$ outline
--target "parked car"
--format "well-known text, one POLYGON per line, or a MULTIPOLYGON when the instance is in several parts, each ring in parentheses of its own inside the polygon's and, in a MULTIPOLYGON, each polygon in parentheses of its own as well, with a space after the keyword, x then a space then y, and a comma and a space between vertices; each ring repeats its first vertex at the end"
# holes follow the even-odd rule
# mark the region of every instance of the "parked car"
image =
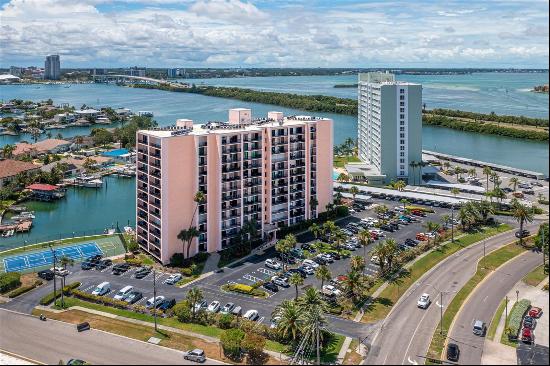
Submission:
POLYGON ((321 257, 317 256, 312 259, 313 262, 319 265, 326 265, 327 263, 327 261, 321 257))
POLYGON ((531 308, 528 313, 529 316, 533 318, 540 318, 542 315, 542 309, 539 307, 531 307, 531 308))
POLYGON ((191 351, 184 352, 184 359, 190 361, 201 363, 204 363, 206 360, 205 352, 203 350, 199 349, 195 349, 191 351))
POLYGON ((530 235, 530 231, 525 229, 522 231, 518 230, 517 232, 516 230, 515 236, 518 238, 524 238, 529 236, 530 235))
POLYGON ((333 257, 329 254, 323 253, 324 254, 320 254, 317 256, 323 259, 327 262, 329 263, 333 263, 334 261, 333 257))
POLYGON ((315 269, 320 266, 319 265, 319 264, 313 260, 307 259, 303 261, 302 264, 305 265, 309 266, 315 269))
POLYGON ((336 288, 335 286, 331 285, 324 285, 322 288, 322 293, 328 296, 339 296, 341 295, 341 291, 336 288))
POLYGON ((69 273, 70 272, 66 269, 62 267, 54 267, 50 268, 50 271, 54 272, 56 276, 60 276, 63 277, 68 275, 69 273))
POLYGON ((242 315, 242 307, 240 306, 236 306, 236 308, 235 306, 231 312, 231 314, 238 317, 242 315))
POLYGON ((218 301, 212 301, 208 306, 206 310, 209 312, 213 313, 217 313, 220 310, 221 306, 220 302, 218 301))
POLYGON ((418 308, 427 309, 431 303, 431 300, 429 294, 425 293, 421 295, 417 303, 418 308))
POLYGON ((111 289, 111 287, 109 282, 102 282, 92 291, 92 295, 101 296, 102 296, 108 293, 111 289))
POLYGON ((447 347, 447 359, 450 361, 456 362, 459 360, 460 350, 458 345, 454 343, 449 343, 447 347))
POLYGON ((171 299, 166 299, 162 301, 158 304, 157 303, 156 308, 160 310, 165 311, 175 306, 176 302, 177 301, 173 298, 171 299))
POLYGON ((473 328, 473 332, 475 335, 483 337, 486 333, 486 325, 483 321, 479 320, 475 320, 473 328))
POLYGON ((405 240, 405 245, 412 247, 414 247, 418 245, 420 241, 408 238, 406 239, 405 240))
POLYGON ((183 277, 182 274, 178 273, 174 273, 176 274, 172 274, 162 283, 169 285, 174 285, 180 281, 183 277))
POLYGON ((277 285, 272 282, 265 282, 262 286, 266 289, 273 292, 278 292, 279 290, 277 285))
POLYGON ((271 319, 270 326, 271 329, 277 328, 278 324, 280 321, 281 317, 277 316, 271 319))
POLYGON ((304 271, 298 268, 299 269, 289 269, 288 272, 292 274, 296 273, 300 275, 303 279, 307 278, 307 273, 304 271))
POLYGON ((157 297, 152 297, 147 300, 146 304, 146 308, 149 309, 154 308, 163 301, 165 300, 165 297, 163 296, 155 296, 157 297))
POLYGON ((53 279, 54 277, 54 272, 51 270, 42 270, 44 271, 40 271, 37 273, 38 277, 39 277, 47 281, 49 281, 53 279))
POLYGON ((125 296, 133 290, 133 286, 126 286, 119 290, 118 292, 114 297, 115 300, 123 300, 125 296))
POLYGON ((418 233, 417 235, 416 233, 416 239, 420 241, 426 241, 428 240, 428 236, 426 234, 422 233, 418 233))
POLYGON ((310 275, 313 275, 315 272, 313 268, 309 266, 302 266, 298 268, 302 270, 307 274, 310 275))
POLYGON ((107 268, 112 265, 112 260, 110 259, 103 259, 98 262, 98 263, 95 267, 96 270, 103 270, 107 268))
POLYGON ((531 344, 532 343, 534 342, 534 334, 531 328, 523 328, 521 332, 521 338, 522 342, 531 344))
POLYGON ((523 327, 525 328, 534 329, 536 325, 536 321, 533 317, 527 316, 525 316, 523 320, 523 327))
POLYGON ((196 303, 194 309, 195 313, 197 313, 201 311, 202 310, 206 310, 208 306, 208 303, 204 300, 201 301, 196 303))
POLYGON ((265 262, 265 266, 271 269, 278 270, 279 270, 282 268, 281 264, 276 261, 272 259, 267 259, 265 262))
POLYGON ((135 278, 137 279, 141 279, 145 277, 151 273, 152 269, 151 267, 140 267, 135 273, 135 278))
POLYGON ((257 319, 259 316, 257 311, 255 310, 248 310, 244 315, 243 317, 246 319, 253 321, 257 319))
POLYGON ((285 278, 279 276, 275 276, 271 278, 271 281, 277 285, 283 287, 289 287, 289 283, 288 282, 285 278))
POLYGON ((230 314, 235 307, 235 304, 230 302, 230 303, 225 304, 220 311, 221 314, 230 314))
POLYGON ((143 298, 143 294, 141 292, 137 291, 132 291, 126 295, 122 300, 130 304, 133 304, 143 298))
POLYGON ((130 265, 126 263, 121 263, 114 265, 112 269, 112 274, 117 275, 123 274, 124 273, 130 269, 130 265))
POLYGON ((94 268, 95 264, 92 263, 88 261, 85 261, 81 263, 81 269, 84 270, 89 270, 93 268, 94 268))

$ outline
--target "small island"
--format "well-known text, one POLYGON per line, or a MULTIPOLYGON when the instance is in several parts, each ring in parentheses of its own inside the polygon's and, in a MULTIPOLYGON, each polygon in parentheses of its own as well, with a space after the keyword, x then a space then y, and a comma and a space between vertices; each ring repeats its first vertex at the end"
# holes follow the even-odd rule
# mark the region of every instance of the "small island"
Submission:
POLYGON ((539 93, 543 93, 548 94, 549 92, 549 85, 538 85, 540 86, 536 86, 531 90, 534 92, 539 93))

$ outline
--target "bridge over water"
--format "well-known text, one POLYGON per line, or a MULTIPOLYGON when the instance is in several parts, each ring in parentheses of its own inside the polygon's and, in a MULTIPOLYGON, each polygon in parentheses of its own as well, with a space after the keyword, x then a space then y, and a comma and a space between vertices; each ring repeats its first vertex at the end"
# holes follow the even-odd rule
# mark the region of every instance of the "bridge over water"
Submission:
POLYGON ((161 85, 167 85, 180 88, 185 87, 192 87, 188 84, 182 83, 177 83, 171 82, 167 80, 161 79, 157 79, 148 77, 117 74, 109 74, 107 75, 97 75, 93 76, 94 82, 105 83, 130 84, 138 84, 161 85))

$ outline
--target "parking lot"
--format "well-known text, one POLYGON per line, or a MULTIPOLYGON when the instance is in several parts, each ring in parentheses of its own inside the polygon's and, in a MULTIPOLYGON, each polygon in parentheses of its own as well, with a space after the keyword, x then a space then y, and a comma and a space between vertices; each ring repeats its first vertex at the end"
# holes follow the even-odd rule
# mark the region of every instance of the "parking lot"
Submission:
MULTIPOLYGON (((275 258, 277 254, 273 248, 269 248, 265 253, 252 256, 245 261, 229 268, 225 268, 223 272, 213 273, 190 286, 182 288, 162 283, 170 276, 170 272, 159 272, 155 274, 157 296, 163 296, 167 299, 174 299, 178 301, 184 299, 188 290, 192 287, 197 287, 201 289, 207 302, 218 301, 223 305, 230 302, 242 307, 243 313, 249 310, 257 310, 259 314, 258 323, 270 324, 271 315, 277 305, 286 299, 292 299, 295 295, 295 288, 291 286, 286 288, 280 286, 278 292, 265 291, 269 293, 269 298, 255 298, 242 294, 223 291, 220 286, 230 283, 240 283, 248 285, 269 279, 277 273, 265 266, 265 260, 269 258, 275 258)), ((134 278, 137 268, 131 268, 126 272, 119 275, 113 275, 111 266, 99 271, 95 269, 87 270, 82 270, 78 264, 70 268, 67 283, 78 281, 82 283, 79 290, 91 293, 97 285, 105 281, 110 282, 111 290, 106 296, 113 298, 119 290, 126 286, 133 286, 135 290, 140 291, 144 296, 135 304, 144 305, 147 300, 153 296, 153 272, 141 279, 134 278)), ((435 208, 435 213, 430 214, 416 222, 406 225, 402 225, 398 231, 385 233, 386 236, 367 247, 367 258, 371 258, 369 254, 379 241, 389 238, 394 238, 399 244, 408 238, 414 238, 416 233, 425 231, 424 224, 428 221, 441 223, 441 217, 450 213, 450 209, 442 208, 435 208)), ((330 330, 351 337, 363 337, 372 331, 373 325, 358 323, 337 316, 327 315, 330 330)), ((339 227, 344 227, 351 222, 357 222, 366 217, 375 217, 374 206, 385 203, 390 209, 401 204, 396 201, 376 200, 364 211, 357 213, 338 222, 339 227)), ((344 258, 328 264, 333 277, 346 274, 349 270, 349 258, 344 258)), ((320 287, 320 282, 312 275, 308 275, 299 290, 301 294, 308 286, 320 287)), ((299 246, 304 243, 312 242, 314 239, 311 233, 307 232, 297 236, 299 246)), ((368 261, 366 273, 372 275, 376 274, 378 270, 378 265, 368 261)), ((357 249, 351 254, 363 256, 363 249, 357 249)))

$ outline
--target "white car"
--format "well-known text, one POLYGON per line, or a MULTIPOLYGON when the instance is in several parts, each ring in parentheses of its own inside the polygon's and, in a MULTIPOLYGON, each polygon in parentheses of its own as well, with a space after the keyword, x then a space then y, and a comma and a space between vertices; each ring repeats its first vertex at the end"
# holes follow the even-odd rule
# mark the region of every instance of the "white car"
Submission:
POLYGON ((221 305, 219 301, 212 301, 209 305, 208 304, 207 311, 213 313, 217 313, 220 309, 221 305))
POLYGON ((258 311, 254 310, 248 310, 244 315, 243 317, 246 319, 253 321, 257 319, 258 317, 258 311))
POLYGON ((279 322, 281 318, 282 317, 277 316, 275 317, 271 320, 270 327, 272 329, 277 328, 279 322))
POLYGON ((309 259, 307 259, 302 262, 303 265, 311 267, 314 269, 318 268, 319 266, 319 264, 309 259))
POLYGON ((120 290, 119 291, 114 297, 115 300, 123 300, 126 295, 130 293, 133 290, 133 286, 126 286, 120 290))
POLYGON ((417 303, 417 305, 419 308, 426 309, 428 308, 431 302, 431 300, 429 294, 425 293, 421 295, 417 303))
POLYGON ((378 264, 379 262, 379 257, 375 255, 372 255, 370 259, 372 263, 378 264))
POLYGON ((111 290, 110 283, 108 282, 103 282, 97 286, 92 292, 92 295, 101 296, 105 295, 106 294, 111 290))
POLYGON ((277 276, 273 276, 271 279, 272 282, 279 286, 284 287, 289 287, 289 283, 288 282, 285 278, 277 276))
POLYGON ((50 270, 56 274, 54 275, 61 276, 66 276, 70 273, 69 272, 68 270, 63 268, 64 267, 54 267, 50 269, 50 270))
POLYGON ((306 274, 310 275, 313 275, 315 272, 313 268, 309 266, 305 265, 303 267, 302 265, 302 269, 306 274))
POLYGON ((322 292, 327 295, 332 296, 340 296, 342 292, 332 285, 324 285, 322 289, 322 292))
POLYGON ((177 273, 169 276, 163 283, 166 284, 170 285, 174 285, 178 282, 183 278, 182 274, 177 273))
POLYGON ((265 262, 265 266, 271 269, 278 270, 279 270, 282 268, 281 264, 276 261, 272 259, 267 259, 265 262))
POLYGON ((208 303, 204 300, 200 301, 202 302, 197 302, 194 307, 195 314, 196 313, 197 313, 201 311, 201 310, 205 310, 208 306, 208 303))
POLYGON ((164 296, 158 296, 156 297, 152 297, 148 299, 146 303, 146 307, 147 309, 154 308, 166 299, 165 298, 164 296))
POLYGON ((334 259, 329 254, 323 253, 325 254, 319 254, 318 257, 322 258, 324 260, 328 263, 333 263, 334 261, 334 259))

